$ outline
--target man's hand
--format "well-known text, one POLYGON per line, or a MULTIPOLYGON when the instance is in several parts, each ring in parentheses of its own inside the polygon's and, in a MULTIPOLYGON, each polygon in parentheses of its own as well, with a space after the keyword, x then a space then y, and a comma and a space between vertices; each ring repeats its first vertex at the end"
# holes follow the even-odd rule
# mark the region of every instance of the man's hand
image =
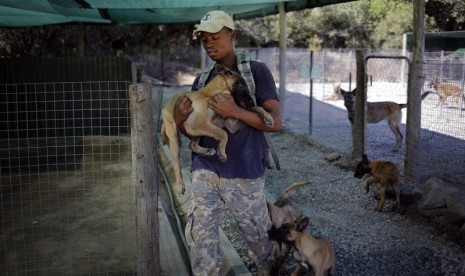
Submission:
POLYGON ((221 117, 224 118, 234 118, 236 113, 240 111, 240 107, 235 104, 233 97, 229 94, 218 94, 209 100, 208 105, 209 108, 211 109, 221 117))
POLYGON ((184 123, 189 116, 193 111, 192 103, 190 99, 185 96, 181 96, 176 102, 174 106, 174 118, 175 122, 178 127, 182 127, 184 123))

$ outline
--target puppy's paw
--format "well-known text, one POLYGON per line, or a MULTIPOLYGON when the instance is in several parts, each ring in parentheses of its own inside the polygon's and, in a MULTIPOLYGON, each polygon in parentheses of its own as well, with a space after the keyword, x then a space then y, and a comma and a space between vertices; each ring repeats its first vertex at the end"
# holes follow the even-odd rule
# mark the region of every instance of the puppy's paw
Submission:
POLYGON ((272 117, 270 115, 270 118, 266 117, 263 118, 264 123, 268 126, 272 126, 274 125, 274 121, 272 117))
POLYGON ((174 191, 178 194, 179 197, 182 197, 185 193, 185 187, 184 183, 175 183, 174 187, 174 191))
POLYGON ((183 184, 182 187, 179 188, 178 193, 179 198, 180 197, 184 196, 185 192, 185 188, 183 184))
POLYGON ((221 154, 218 150, 218 157, 220 161, 225 162, 227 161, 227 155, 225 154, 221 154))
POLYGON ((216 150, 213 148, 209 148, 205 153, 206 156, 214 156, 216 154, 216 150))

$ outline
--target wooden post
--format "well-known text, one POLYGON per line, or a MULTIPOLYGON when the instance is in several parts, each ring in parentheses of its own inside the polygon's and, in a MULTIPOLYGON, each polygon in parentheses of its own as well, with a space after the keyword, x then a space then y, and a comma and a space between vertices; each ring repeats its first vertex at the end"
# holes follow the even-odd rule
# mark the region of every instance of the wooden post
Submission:
POLYGON ((287 28, 286 19, 285 2, 279 2, 279 27, 280 31, 279 50, 279 92, 280 106, 281 114, 285 115, 285 106, 286 84, 286 62, 287 40, 287 28))
POLYGON ((359 159, 365 151, 366 129, 365 117, 366 109, 367 92, 366 91, 366 61, 365 63, 367 52, 365 49, 356 49, 356 94, 354 106, 354 122, 352 126, 352 136, 353 148, 352 157, 359 159))
POLYGON ((408 96, 406 140, 405 175, 410 181, 417 182, 419 181, 419 165, 420 159, 419 150, 421 126, 421 90, 424 81, 423 70, 424 44, 424 16, 425 4, 424 0, 415 0, 413 3, 413 41, 412 66, 409 77, 408 84, 408 96))
POLYGON ((161 275, 161 269, 159 255, 159 222, 157 206, 158 206, 158 171, 157 167, 158 159, 156 149, 156 133, 153 115, 152 104, 152 87, 150 83, 129 85, 131 120, 131 138, 133 178, 136 198, 136 229, 138 264, 138 275, 157 276, 161 275))

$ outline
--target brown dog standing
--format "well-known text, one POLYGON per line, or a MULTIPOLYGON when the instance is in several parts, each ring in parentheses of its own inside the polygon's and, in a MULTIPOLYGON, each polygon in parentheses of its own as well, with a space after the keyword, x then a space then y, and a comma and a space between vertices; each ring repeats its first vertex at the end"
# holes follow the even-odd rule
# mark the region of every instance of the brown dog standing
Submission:
POLYGON ((283 224, 279 229, 273 229, 269 231, 269 234, 271 239, 283 242, 291 243, 295 250, 293 255, 300 265, 291 275, 300 275, 304 270, 308 270, 311 268, 315 276, 323 276, 324 272, 328 271, 328 275, 334 275, 335 271, 335 252, 331 241, 323 237, 317 238, 313 237, 310 233, 305 231, 308 225, 309 221, 308 217, 298 217, 295 222, 283 224))
MULTIPOLYGON (((400 148, 402 143, 403 137, 399 127, 402 119, 402 109, 407 107, 407 104, 400 104, 390 101, 384 101, 380 102, 366 102, 366 123, 377 123, 382 121, 387 120, 389 126, 396 139, 396 144, 393 151, 398 151, 400 148)), ((343 96, 344 104, 348 112, 348 118, 353 126, 354 121, 355 111, 355 107, 356 88, 349 92, 339 88, 340 92, 343 96)), ((431 93, 432 92, 427 92, 422 95, 422 100, 431 93)))
POLYGON ((246 82, 239 73, 227 69, 220 65, 216 65, 217 76, 204 87, 198 91, 184 92, 177 93, 169 98, 162 110, 163 123, 161 129, 164 144, 168 143, 171 151, 173 168, 176 180, 175 184, 175 188, 179 195, 184 195, 185 189, 180 164, 180 138, 178 129, 174 120, 174 106, 178 98, 186 95, 192 102, 193 111, 184 123, 184 129, 192 138, 190 145, 190 149, 198 154, 209 155, 217 154, 220 160, 226 161, 227 158, 225 150, 228 139, 228 134, 223 128, 227 129, 232 133, 238 131, 243 123, 237 120, 220 118, 215 112, 208 108, 208 100, 214 96, 221 93, 231 94, 237 104, 243 108, 252 110, 261 116, 264 122, 269 125, 273 125, 273 119, 271 115, 262 108, 254 105, 253 99, 249 96, 246 82), (200 136, 209 136, 219 141, 218 149, 203 148, 198 144, 200 136))
POLYGON ((365 186, 366 192, 369 193, 369 185, 377 183, 381 184, 379 191, 380 201, 376 210, 380 212, 382 211, 385 201, 385 191, 388 186, 392 185, 396 195, 396 203, 397 211, 400 211, 400 188, 399 183, 400 175, 398 167, 393 163, 389 161, 381 160, 368 160, 367 155, 363 153, 362 160, 357 164, 354 176, 360 178, 366 174, 370 174, 370 176, 367 180, 365 186))

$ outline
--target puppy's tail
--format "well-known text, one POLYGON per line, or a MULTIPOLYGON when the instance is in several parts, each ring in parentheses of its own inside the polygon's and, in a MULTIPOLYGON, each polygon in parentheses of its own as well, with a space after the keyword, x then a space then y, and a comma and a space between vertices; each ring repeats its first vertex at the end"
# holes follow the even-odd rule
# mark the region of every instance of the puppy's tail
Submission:
POLYGON ((288 199, 290 190, 291 191, 294 190, 306 185, 311 184, 311 182, 307 181, 305 182, 296 182, 286 188, 283 192, 277 199, 275 203, 276 206, 284 205, 284 201, 285 201, 288 199))

